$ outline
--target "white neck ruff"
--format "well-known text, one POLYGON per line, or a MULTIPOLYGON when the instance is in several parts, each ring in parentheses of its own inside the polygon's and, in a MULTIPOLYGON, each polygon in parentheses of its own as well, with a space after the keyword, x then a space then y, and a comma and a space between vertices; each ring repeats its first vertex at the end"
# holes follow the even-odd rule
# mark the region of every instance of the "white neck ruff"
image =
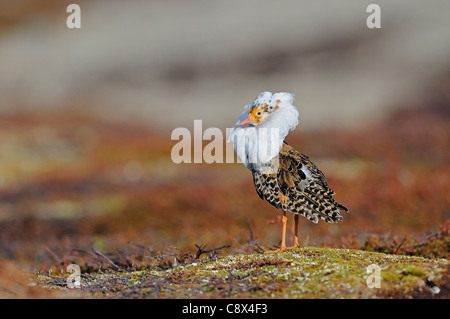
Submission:
POLYGON ((252 104, 248 104, 231 131, 230 136, 228 141, 232 141, 238 158, 247 168, 253 171, 255 170, 260 172, 267 169, 272 164, 272 160, 277 157, 282 147, 285 138, 291 130, 295 129, 298 124, 298 120, 299 114, 295 106, 292 105, 293 99, 292 94, 286 93, 277 93, 272 96, 272 99, 276 98, 280 99, 279 108, 271 113, 266 121, 256 126, 251 125, 247 125, 240 127, 235 126, 248 114, 248 110, 252 104))

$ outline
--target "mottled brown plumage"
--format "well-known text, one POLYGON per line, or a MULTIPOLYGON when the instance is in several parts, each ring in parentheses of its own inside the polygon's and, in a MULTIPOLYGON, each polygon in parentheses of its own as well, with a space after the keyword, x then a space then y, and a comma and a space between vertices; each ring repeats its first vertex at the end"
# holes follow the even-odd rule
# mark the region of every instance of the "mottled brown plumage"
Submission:
POLYGON ((343 220, 339 210, 341 209, 347 211, 347 208, 340 204, 333 198, 334 192, 329 186, 323 174, 309 158, 294 149, 285 142, 282 147, 278 157, 278 166, 274 162, 273 167, 279 167, 275 172, 261 172, 253 171, 253 178, 257 193, 260 197, 279 209, 301 215, 316 223, 320 219, 331 223, 343 220))

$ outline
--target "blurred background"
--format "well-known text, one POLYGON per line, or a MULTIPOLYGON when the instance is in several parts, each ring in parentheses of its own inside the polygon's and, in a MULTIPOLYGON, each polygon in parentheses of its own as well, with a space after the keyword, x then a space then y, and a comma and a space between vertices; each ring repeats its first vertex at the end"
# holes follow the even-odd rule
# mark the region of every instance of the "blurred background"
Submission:
MULTIPOLYGON (((339 201, 351 210, 340 224, 313 224, 305 219, 300 223, 300 241, 305 245, 346 247, 429 256, 448 257, 450 206, 450 116, 450 3, 446 1, 375 1, 381 8, 381 29, 369 29, 366 24, 368 1, 188 1, 75 1, 81 8, 81 29, 67 29, 67 7, 72 1, 14 0, 0 3, 0 257, 28 266, 31 270, 45 270, 88 255, 93 249, 126 260, 137 250, 196 250, 195 244, 212 248, 226 245, 233 251, 253 251, 257 246, 269 249, 280 243, 280 212, 257 197, 250 172, 240 164, 174 164, 169 155, 174 144, 170 133, 177 127, 193 128, 194 119, 203 119, 203 127, 230 128, 246 104, 253 100, 261 90, 294 92, 301 123, 287 138, 290 144, 311 158, 324 172, 339 201)), ((135 262, 145 263, 144 257, 135 262)))

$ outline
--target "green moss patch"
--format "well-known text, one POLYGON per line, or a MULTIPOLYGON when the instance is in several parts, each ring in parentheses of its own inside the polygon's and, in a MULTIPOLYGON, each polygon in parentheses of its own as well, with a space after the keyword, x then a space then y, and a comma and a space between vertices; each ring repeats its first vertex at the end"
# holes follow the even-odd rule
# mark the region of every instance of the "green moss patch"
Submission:
MULTIPOLYGON (((398 255, 392 255, 358 250, 304 247, 277 254, 237 254, 209 260, 201 260, 163 270, 151 269, 133 272, 108 271, 81 275, 82 288, 77 290, 81 297, 110 298, 276 298, 381 298, 448 297, 448 291, 439 287, 445 287, 447 280, 448 261, 444 259, 431 259, 398 255), (369 276, 379 275, 379 288, 370 286, 367 282, 375 282, 369 276)), ((66 284, 67 274, 52 275, 39 274, 36 281, 39 286, 70 291, 66 284)))

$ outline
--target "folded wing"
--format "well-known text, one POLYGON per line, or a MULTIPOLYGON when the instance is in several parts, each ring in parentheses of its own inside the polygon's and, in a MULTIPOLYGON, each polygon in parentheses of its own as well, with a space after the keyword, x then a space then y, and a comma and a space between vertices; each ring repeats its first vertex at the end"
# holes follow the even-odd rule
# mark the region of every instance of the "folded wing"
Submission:
POLYGON ((298 152, 285 142, 278 156, 277 171, 268 173, 253 172, 253 177, 256 190, 259 196, 264 199, 277 208, 301 215, 315 223, 320 219, 331 223, 343 220, 339 210, 349 211, 348 209, 339 203, 333 198, 334 192, 328 185, 324 175, 308 157, 298 152))

